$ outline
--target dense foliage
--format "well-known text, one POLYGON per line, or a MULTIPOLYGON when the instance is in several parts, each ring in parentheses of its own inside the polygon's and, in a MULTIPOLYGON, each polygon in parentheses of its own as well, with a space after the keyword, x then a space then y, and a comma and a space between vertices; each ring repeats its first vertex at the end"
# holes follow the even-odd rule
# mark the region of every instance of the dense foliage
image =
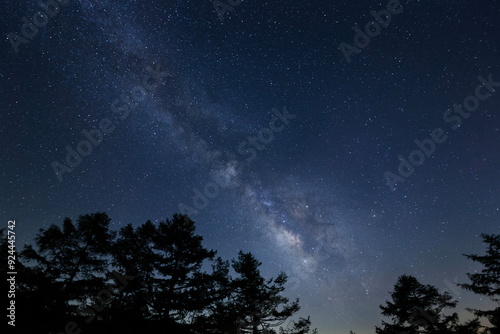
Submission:
MULTIPOLYGON (((282 272, 274 278, 264 278, 259 271, 261 264, 253 254, 240 251, 236 259, 225 261, 216 255, 216 251, 207 249, 202 244, 203 238, 195 233, 195 224, 187 215, 178 215, 157 224, 148 221, 137 227, 128 224, 116 232, 110 230, 110 218, 104 213, 81 215, 75 223, 67 217, 61 226, 54 225, 40 230, 35 240, 35 246, 27 245, 19 255, 16 298, 17 315, 16 329, 19 334, 36 332, 77 334, 81 331, 98 334, 103 333, 250 334, 317 334, 309 318, 292 319, 300 308, 298 299, 292 301, 283 295, 288 276, 282 272)), ((441 293, 435 286, 422 284, 413 276, 403 275, 398 278, 390 297, 380 308, 385 319, 374 331, 379 334, 500 334, 500 306, 492 310, 470 310, 477 318, 460 324, 457 313, 450 311, 456 308, 457 302, 446 292, 441 293), (481 326, 481 317, 489 322, 488 326, 481 326)), ((489 297, 496 303, 500 303, 500 235, 481 235, 487 247, 486 255, 464 255, 469 259, 484 266, 483 271, 467 274, 471 282, 458 285, 477 294, 489 297)), ((0 248, 6 255, 9 249, 7 237, 1 237, 0 248)), ((1 263, 0 270, 7 272, 6 263, 1 263)))

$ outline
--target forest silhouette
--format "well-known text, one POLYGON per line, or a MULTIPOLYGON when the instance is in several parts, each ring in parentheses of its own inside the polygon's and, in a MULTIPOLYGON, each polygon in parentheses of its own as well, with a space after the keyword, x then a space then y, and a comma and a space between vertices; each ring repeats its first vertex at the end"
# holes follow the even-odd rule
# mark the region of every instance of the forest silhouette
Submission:
MULTIPOLYGON (((291 300, 283 295, 287 279, 286 273, 282 272, 271 278, 263 277, 259 269, 261 262, 251 253, 239 252, 237 258, 228 261, 216 256, 216 251, 207 249, 202 244, 203 238, 195 233, 195 223, 186 215, 174 214, 172 218, 155 224, 149 220, 136 228, 129 224, 116 231, 110 230, 110 219, 105 212, 81 215, 75 223, 67 217, 61 226, 53 225, 46 229, 40 229, 32 245, 27 245, 17 254, 16 301, 16 313, 15 328, 17 333, 50 333, 57 334, 104 333, 251 334, 317 334, 309 318, 295 317, 300 308, 299 299, 291 300)), ((482 264, 482 271, 467 274, 470 282, 457 284, 462 288, 491 299, 499 305, 494 310, 469 310, 475 317, 471 320, 461 323, 456 312, 457 302, 448 292, 441 292, 434 286, 421 283, 414 276, 404 275, 398 277, 389 299, 380 308, 385 320, 373 330, 377 334, 500 334, 500 235, 482 234, 486 250, 485 255, 464 255, 470 260, 482 264)), ((0 247, 5 255, 12 249, 12 245, 3 234, 0 247)), ((3 272, 8 272, 7 263, 3 260, 0 266, 3 272)))

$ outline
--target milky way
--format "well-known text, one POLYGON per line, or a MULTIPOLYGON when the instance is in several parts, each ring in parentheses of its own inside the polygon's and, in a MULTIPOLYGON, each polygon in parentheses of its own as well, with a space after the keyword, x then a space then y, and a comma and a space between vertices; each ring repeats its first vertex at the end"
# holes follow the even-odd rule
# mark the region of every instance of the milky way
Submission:
POLYGON ((459 313, 467 318, 466 307, 488 307, 488 303, 471 294, 450 289, 451 282, 462 281, 473 266, 460 254, 482 252, 479 233, 497 233, 500 215, 499 94, 497 89, 414 173, 392 191, 383 175, 387 170, 397 174, 400 154, 406 158, 416 147, 414 141, 430 138, 432 129, 443 126, 443 112, 474 92, 479 76, 500 81, 499 46, 499 6, 495 1, 450 3, 423 1, 402 2, 403 9, 365 46, 354 36, 374 18, 370 11, 386 10, 387 2, 356 1, 270 2, 243 1, 221 19, 211 1, 105 0, 70 0, 16 53, 8 37, 9 32, 22 36, 23 16, 30 18, 41 8, 35 1, 8 2, 1 5, 0 29, 6 37, 1 48, 0 95, 2 147, 1 222, 16 218, 19 244, 30 243, 39 229, 85 213, 107 211, 114 227, 166 219, 179 210, 192 215, 207 247, 215 249, 225 259, 235 258, 238 250, 251 251, 263 262, 262 271, 269 278, 284 270, 289 276, 287 296, 301 298, 301 315, 309 316, 321 333, 371 333, 381 320, 378 305, 383 304, 398 275, 411 274, 460 298, 459 313), (65 165, 69 148, 77 152, 88 132, 104 124, 113 127, 81 162, 58 177, 53 162, 65 165), (159 83, 138 101, 126 102, 156 75, 159 83), (358 48, 347 62, 341 42, 358 48), (283 120, 283 112, 295 116, 283 120))

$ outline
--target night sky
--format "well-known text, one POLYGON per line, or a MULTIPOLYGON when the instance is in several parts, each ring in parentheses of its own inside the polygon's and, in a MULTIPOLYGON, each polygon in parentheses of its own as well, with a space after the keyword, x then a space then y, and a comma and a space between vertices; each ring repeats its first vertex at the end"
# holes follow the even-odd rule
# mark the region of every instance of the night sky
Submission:
POLYGON ((379 305, 385 302, 399 275, 406 274, 450 292, 459 302, 457 312, 466 320, 466 307, 489 308, 490 302, 452 286, 454 282, 466 282, 465 274, 479 268, 461 254, 485 252, 479 233, 499 233, 500 211, 500 4, 496 1, 403 1, 377 25, 371 11, 387 10, 388 1, 231 1, 236 6, 219 7, 219 14, 210 0, 176 1, 152 0, 61 0, 58 12, 49 7, 50 16, 34 16, 40 27, 22 25, 41 9, 36 0, 0 3, 0 32, 4 34, 0 54, 0 132, 1 136, 0 223, 4 228, 10 218, 17 221, 17 248, 31 242, 39 229, 87 213, 106 211, 112 219, 112 229, 170 218, 176 211, 190 214, 207 248, 216 249, 223 259, 236 258, 238 250, 252 251, 263 264, 263 275, 276 277, 280 270, 289 273, 287 296, 301 298, 301 311, 322 334, 371 333, 381 320, 379 305), (368 22, 372 37, 354 39, 368 22))

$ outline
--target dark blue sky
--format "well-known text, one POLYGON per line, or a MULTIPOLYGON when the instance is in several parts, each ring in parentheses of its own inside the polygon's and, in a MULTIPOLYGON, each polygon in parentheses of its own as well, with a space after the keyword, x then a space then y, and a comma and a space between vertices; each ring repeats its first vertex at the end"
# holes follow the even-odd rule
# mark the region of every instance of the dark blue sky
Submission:
POLYGON ((301 315, 309 315, 321 334, 370 333, 380 322, 380 309, 400 274, 410 274, 459 298, 459 312, 467 317, 466 307, 489 307, 488 302, 451 286, 454 281, 465 282, 465 274, 477 268, 461 254, 483 252, 479 233, 497 233, 500 219, 500 93, 499 32, 500 5, 494 1, 400 1, 386 27, 372 23, 371 40, 355 39, 356 31, 375 19, 369 12, 387 10, 387 1, 243 1, 220 19, 211 1, 106 0, 70 0, 50 17, 34 16, 39 25, 36 32, 23 27, 23 16, 31 20, 40 7, 35 0, 1 3, 0 31, 4 34, 0 56, 0 124, 1 144, 0 222, 17 219, 18 247, 31 241, 38 229, 61 223, 63 218, 98 211, 108 212, 116 229, 123 225, 163 220, 181 209, 190 211, 208 248, 216 249, 224 259, 235 258, 239 249, 254 252, 263 263, 264 274, 272 276, 283 270, 291 276, 287 295, 301 298, 301 315), (347 60, 340 47, 349 44, 350 55, 347 60), (398 172, 401 156, 406 166, 398 172), (407 170, 410 159, 417 165, 407 170), (416 139, 428 146, 418 148, 416 139), (466 103, 461 111, 453 106, 466 103), (387 172, 393 173, 388 185, 387 172))

